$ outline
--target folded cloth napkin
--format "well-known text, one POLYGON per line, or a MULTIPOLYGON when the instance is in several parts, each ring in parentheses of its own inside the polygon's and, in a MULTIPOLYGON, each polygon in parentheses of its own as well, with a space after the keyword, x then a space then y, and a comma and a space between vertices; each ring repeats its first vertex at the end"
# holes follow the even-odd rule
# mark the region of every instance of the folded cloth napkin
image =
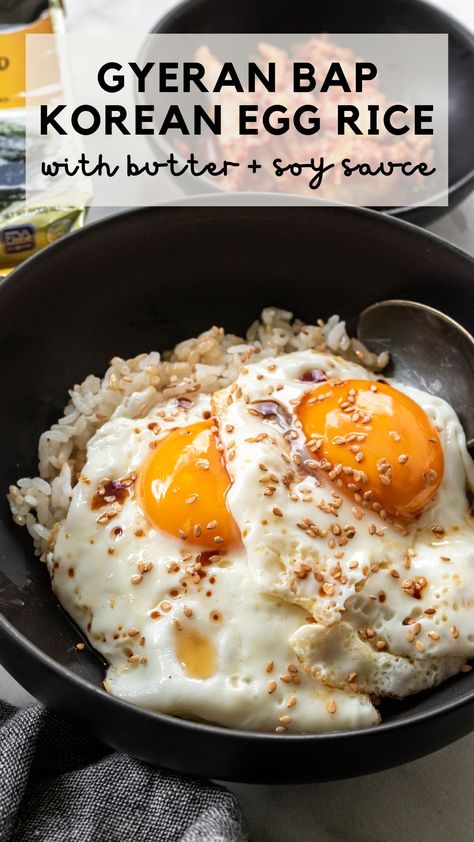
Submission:
POLYGON ((19 709, 0 701, 0 841, 11 842, 34 840, 41 842, 153 842, 245 842, 247 838, 238 802, 230 792, 208 781, 178 776, 111 750, 39 705, 19 709))

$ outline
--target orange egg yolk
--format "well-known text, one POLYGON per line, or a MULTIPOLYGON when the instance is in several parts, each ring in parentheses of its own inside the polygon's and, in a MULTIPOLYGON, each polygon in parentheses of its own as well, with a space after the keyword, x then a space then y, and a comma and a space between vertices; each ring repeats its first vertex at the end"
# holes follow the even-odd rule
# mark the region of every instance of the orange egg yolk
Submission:
POLYGON ((400 518, 412 518, 429 506, 441 483, 444 466, 443 454, 438 432, 424 410, 410 398, 388 384, 361 380, 328 383, 306 395, 298 406, 297 412, 309 448, 331 480, 354 496, 355 502, 400 518))
POLYGON ((145 466, 139 482, 139 494, 144 511, 149 519, 162 530, 204 550, 221 551, 239 541, 239 530, 226 505, 226 494, 231 481, 218 446, 219 442, 215 421, 211 419, 172 430, 166 437, 159 441, 145 466))

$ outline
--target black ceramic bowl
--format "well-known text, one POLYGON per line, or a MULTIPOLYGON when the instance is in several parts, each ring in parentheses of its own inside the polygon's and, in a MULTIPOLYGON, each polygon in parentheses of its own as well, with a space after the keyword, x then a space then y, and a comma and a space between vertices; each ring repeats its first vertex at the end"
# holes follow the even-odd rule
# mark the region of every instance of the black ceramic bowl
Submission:
POLYGON ((320 3, 312 0, 233 0, 185 0, 156 24, 153 31, 161 33, 346 33, 447 33, 449 37, 449 207, 399 207, 388 210, 390 214, 420 224, 428 224, 457 205, 474 188, 474 145, 472 141, 472 127, 474 123, 474 100, 473 91, 474 65, 474 35, 454 19, 437 8, 421 0, 343 0, 331 3, 320 3))
POLYGON ((353 776, 392 766, 438 749, 471 730, 474 710, 474 673, 459 676, 435 690, 385 707, 383 724, 370 730, 301 736, 247 733, 198 724, 140 710, 107 694, 102 688, 104 665, 91 650, 75 651, 78 635, 53 596, 45 567, 34 557, 28 535, 12 524, 5 498, 8 485, 19 477, 36 473, 36 445, 39 434, 57 418, 66 401, 68 388, 90 372, 103 373, 111 355, 131 356, 146 349, 163 349, 216 323, 239 334, 268 303, 290 309, 308 321, 338 312, 354 327, 358 311, 381 298, 411 298, 435 306, 474 330, 473 260, 437 238, 406 224, 369 211, 345 208, 295 208, 170 207, 132 211, 97 223, 69 236, 31 258, 0 286, 0 345, 2 365, 0 413, 0 659, 15 678, 44 703, 93 732, 110 745, 151 762, 186 773, 244 781, 304 781, 353 776))

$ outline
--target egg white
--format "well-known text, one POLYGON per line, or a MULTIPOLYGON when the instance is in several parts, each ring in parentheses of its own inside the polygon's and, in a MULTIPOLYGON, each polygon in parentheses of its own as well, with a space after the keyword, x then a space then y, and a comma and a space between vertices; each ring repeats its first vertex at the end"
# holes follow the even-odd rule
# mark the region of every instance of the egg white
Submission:
POLYGON ((356 518, 352 499, 313 469, 298 463, 309 458, 294 418, 296 404, 309 389, 326 387, 301 379, 305 372, 316 369, 338 379, 375 379, 374 375, 362 367, 326 353, 304 351, 246 366, 233 386, 211 397, 195 397, 184 407, 174 400, 148 410, 146 417, 134 418, 145 401, 153 405, 153 396, 135 395, 88 442, 86 462, 65 521, 59 528, 47 561, 58 599, 109 663, 106 686, 112 693, 146 708, 238 728, 313 732, 373 725, 379 718, 368 694, 403 696, 432 685, 455 673, 474 652, 474 571, 473 530, 466 497, 466 485, 474 485, 474 473, 458 418, 446 401, 394 383, 422 406, 438 427, 445 458, 445 474, 433 504, 406 534, 361 506, 356 518), (205 567, 205 576, 196 582, 188 571, 198 549, 155 527, 148 519, 133 489, 110 523, 99 523, 90 501, 103 478, 116 479, 141 470, 155 441, 172 429, 201 420, 211 409, 218 419, 227 467, 233 481, 226 502, 241 531, 243 547, 232 549, 205 567), (197 632, 215 659, 215 668, 207 678, 189 674, 179 642, 197 632), (277 400, 293 431, 293 437, 276 421, 254 412, 254 403, 277 400), (420 600, 409 596, 401 585, 413 576, 427 579, 420 600), (316 524, 323 535, 298 527, 307 520, 316 524), (297 478, 288 485, 282 479, 291 469, 297 478), (432 527, 442 523, 444 534, 435 534, 432 527), (140 578, 139 569, 152 565, 140 578), (276 479, 262 482, 266 474, 276 479), (416 627, 412 641, 406 637, 416 627))
POLYGON ((354 508, 354 501, 341 490, 342 505, 332 513, 318 508, 318 502, 330 507, 336 487, 320 473, 308 472, 291 487, 298 499, 291 499, 282 478, 294 451, 304 452, 304 441, 294 438, 291 448, 278 423, 248 412, 262 400, 276 400, 290 414, 307 389, 326 390, 325 383, 308 384, 301 378, 307 370, 318 369, 334 379, 377 379, 363 367, 325 354, 300 352, 247 367, 237 380, 244 399, 235 400, 236 391, 227 390, 217 397, 217 410, 224 422, 222 436, 228 448, 230 437, 236 453, 228 468, 234 480, 227 499, 242 532, 252 574, 259 590, 306 608, 317 622, 299 629, 292 637, 292 645, 305 667, 330 686, 349 687, 348 676, 357 673, 359 687, 372 694, 405 696, 446 679, 474 654, 474 567, 473 526, 465 490, 474 486, 474 466, 467 452, 463 430, 452 408, 444 400, 392 381, 393 386, 407 394, 423 408, 438 429, 446 463, 443 480, 431 507, 404 533, 362 504, 354 508), (420 599, 414 599, 403 585, 417 577, 427 581, 420 599), (329 535, 322 537, 304 531, 296 525, 303 524, 308 517, 329 535), (272 471, 274 494, 265 498, 261 480, 272 471), (354 527, 356 534, 340 548, 345 524, 354 527), (371 637, 360 640, 368 627, 371 637), (434 532, 441 523, 444 534, 434 532), (328 593, 321 592, 321 585, 330 588, 328 593), (311 568, 303 579, 305 564, 311 568), (262 430, 270 434, 261 440, 262 430), (327 546, 331 537, 336 546, 327 546), (225 432, 230 422, 232 434, 225 432))
POLYGON ((292 679, 297 660, 288 640, 305 620, 305 611, 257 591, 248 569, 246 553, 238 549, 206 567, 206 577, 197 586, 185 572, 192 562, 181 557, 196 550, 154 527, 147 520, 136 497, 130 496, 109 524, 97 524, 98 511, 90 508, 94 492, 103 477, 118 478, 140 469, 150 452, 149 446, 157 437, 147 426, 157 420, 161 428, 158 438, 177 426, 198 421, 210 406, 204 398, 185 409, 173 402, 140 420, 117 416, 103 426, 88 444, 87 461, 75 490, 66 521, 60 529, 48 561, 54 589, 63 605, 110 665, 105 686, 111 692, 142 707, 237 728, 287 731, 290 723, 280 724, 280 717, 291 716, 291 730, 312 731, 366 726, 378 722, 378 714, 367 696, 329 688, 299 668, 296 685, 292 679), (180 660, 179 636, 197 631, 217 655, 215 672, 205 679, 189 676, 180 660), (131 584, 142 563, 154 563, 138 585, 131 584), (223 619, 217 625, 212 618, 217 614, 223 619), (277 686, 269 693, 269 684, 274 680, 277 686), (119 538, 114 534, 117 527, 123 531, 119 538), (274 663, 271 672, 266 671, 270 661, 274 663), (183 578, 188 580, 186 591, 182 585, 183 578))

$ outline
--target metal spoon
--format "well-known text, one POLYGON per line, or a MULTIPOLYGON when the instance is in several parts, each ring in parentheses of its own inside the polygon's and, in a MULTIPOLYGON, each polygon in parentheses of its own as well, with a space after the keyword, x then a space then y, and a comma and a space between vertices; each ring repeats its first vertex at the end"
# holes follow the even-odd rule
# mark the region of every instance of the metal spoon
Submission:
POLYGON ((447 315, 428 306, 416 302, 401 300, 388 300, 374 304, 363 311, 359 317, 357 330, 359 339, 375 352, 389 351, 391 359, 387 373, 402 382, 443 398, 454 408, 463 426, 470 451, 474 451, 474 338, 468 331, 447 315))

